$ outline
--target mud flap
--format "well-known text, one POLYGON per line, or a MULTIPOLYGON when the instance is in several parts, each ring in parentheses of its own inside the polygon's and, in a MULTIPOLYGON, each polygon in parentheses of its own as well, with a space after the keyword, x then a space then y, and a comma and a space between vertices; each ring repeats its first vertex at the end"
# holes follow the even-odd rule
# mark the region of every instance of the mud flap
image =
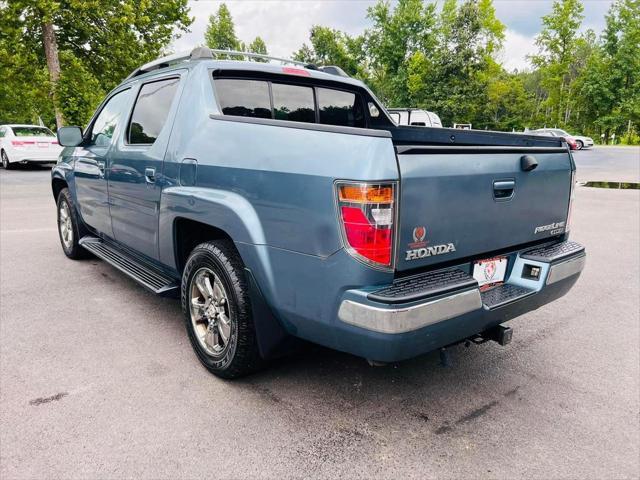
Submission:
POLYGON ((301 341, 287 333, 266 302, 258 285, 251 271, 247 268, 244 268, 248 286, 253 316, 254 325, 260 354, 263 359, 267 360, 281 357, 297 351, 301 345, 301 341))

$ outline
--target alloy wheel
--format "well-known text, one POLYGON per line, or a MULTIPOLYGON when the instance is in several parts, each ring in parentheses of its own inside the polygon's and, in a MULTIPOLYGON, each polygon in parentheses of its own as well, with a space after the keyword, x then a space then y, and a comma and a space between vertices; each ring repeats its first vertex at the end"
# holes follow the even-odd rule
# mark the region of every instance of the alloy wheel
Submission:
POLYGON ((73 228, 69 206, 66 201, 61 201, 59 209, 59 217, 58 221, 61 238, 65 248, 70 249, 73 245, 73 228))
POLYGON ((232 315, 226 290, 219 278, 211 269, 205 267, 198 270, 192 278, 189 289, 189 299, 190 315, 193 329, 200 345, 208 355, 217 357, 225 353, 230 343, 232 332, 232 315))

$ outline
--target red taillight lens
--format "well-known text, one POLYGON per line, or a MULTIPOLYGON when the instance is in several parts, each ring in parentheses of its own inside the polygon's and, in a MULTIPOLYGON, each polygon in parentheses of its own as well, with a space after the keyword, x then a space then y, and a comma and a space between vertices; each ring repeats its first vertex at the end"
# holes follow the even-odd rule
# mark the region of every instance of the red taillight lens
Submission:
POLYGON ((34 141, 13 140, 12 140, 11 143, 12 145, 16 147, 20 147, 30 145, 35 145, 36 142, 34 141))
POLYGON ((337 185, 338 191, 339 214, 342 224, 347 251, 355 257, 368 263, 384 267, 391 267, 392 260, 394 229, 395 189, 395 184, 341 183, 337 185))

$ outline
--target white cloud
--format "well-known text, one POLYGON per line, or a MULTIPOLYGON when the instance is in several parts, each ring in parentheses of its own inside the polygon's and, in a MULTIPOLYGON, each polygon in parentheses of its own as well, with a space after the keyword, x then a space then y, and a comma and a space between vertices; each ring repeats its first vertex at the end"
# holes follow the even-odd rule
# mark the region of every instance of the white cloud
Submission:
POLYGON ((534 37, 525 36, 509 29, 506 29, 505 36, 504 46, 499 59, 505 68, 510 71, 517 69, 521 71, 531 67, 530 63, 527 59, 527 55, 535 54, 537 50, 534 37))
MULTIPOLYGON (((366 17, 367 8, 374 4, 375 0, 228 0, 224 2, 217 0, 190 0, 189 4, 194 21, 190 33, 185 34, 171 46, 174 51, 187 51, 203 43, 209 16, 217 11, 221 3, 226 3, 234 20, 237 37, 248 44, 257 36, 262 37, 271 55, 289 58, 304 42, 308 43, 309 31, 313 25, 323 25, 356 35, 361 33, 371 24, 366 17)), ((507 70, 531 68, 525 56, 536 52, 534 37, 541 27, 540 17, 551 10, 551 0, 494 0, 498 18, 507 25, 504 47, 499 59, 507 70)), ((604 23, 604 15, 612 0, 596 0, 585 3, 585 20, 583 28, 590 27, 600 32, 604 23)))
POLYGON ((356 1, 337 1, 325 2, 321 1, 251 0, 242 1, 190 1, 191 14, 195 19, 190 33, 185 34, 173 44, 173 49, 177 51, 188 50, 199 44, 203 44, 209 16, 217 11, 221 3, 226 3, 234 20, 237 38, 249 44, 256 36, 262 37, 271 55, 289 57, 304 43, 308 43, 309 32, 312 26, 318 24, 339 29, 351 34, 360 34, 368 23, 366 19, 366 8, 376 2, 372 0, 356 1))

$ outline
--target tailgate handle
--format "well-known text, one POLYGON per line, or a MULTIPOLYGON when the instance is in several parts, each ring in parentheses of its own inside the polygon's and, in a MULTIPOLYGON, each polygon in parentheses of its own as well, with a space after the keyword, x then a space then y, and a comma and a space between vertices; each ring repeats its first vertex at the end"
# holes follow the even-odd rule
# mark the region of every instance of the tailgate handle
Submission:
POLYGON ((500 201, 504 201, 509 200, 513 197, 515 186, 515 180, 510 179, 508 180, 497 180, 493 182, 493 195, 495 200, 500 201))

